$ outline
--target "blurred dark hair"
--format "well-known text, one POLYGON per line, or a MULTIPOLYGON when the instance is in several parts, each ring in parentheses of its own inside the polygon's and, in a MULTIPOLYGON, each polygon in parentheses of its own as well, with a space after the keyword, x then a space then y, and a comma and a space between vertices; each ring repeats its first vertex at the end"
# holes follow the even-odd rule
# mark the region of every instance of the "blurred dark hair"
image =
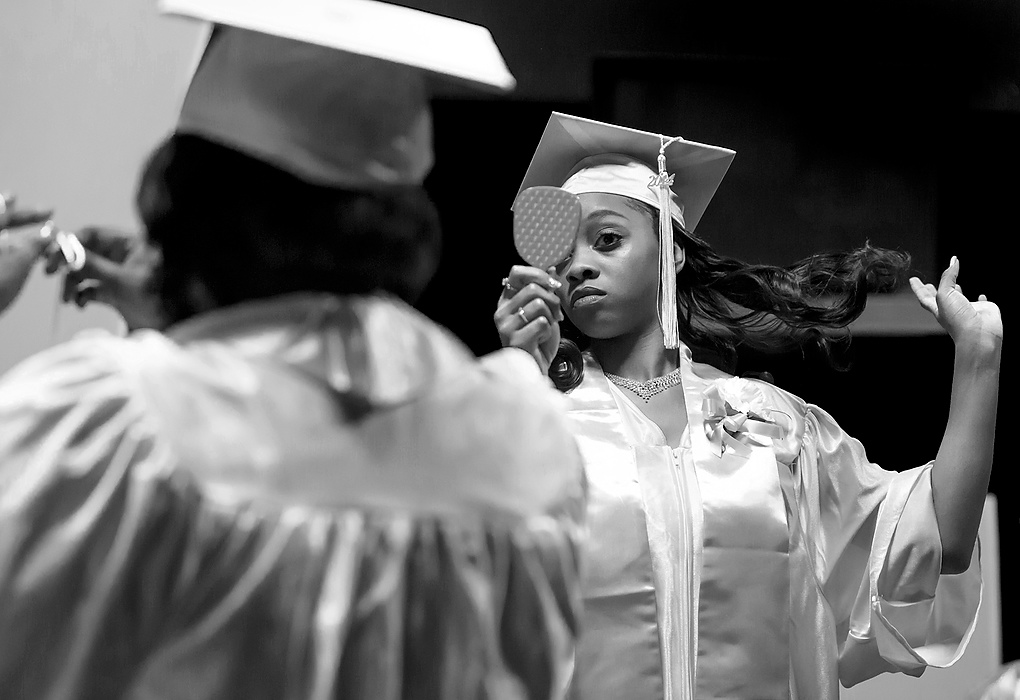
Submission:
POLYGON ((262 161, 196 136, 173 134, 153 152, 143 170, 137 193, 137 207, 151 241, 162 250, 162 266, 155 281, 171 323, 197 313, 189 290, 195 280, 201 281, 219 307, 304 290, 344 295, 386 291, 413 303, 437 269, 440 252, 440 232, 437 212, 422 188, 415 186, 394 186, 358 191, 314 185, 262 161))
MULTIPOLYGON (((912 260, 907 253, 865 245, 851 252, 819 253, 786 267, 748 263, 716 253, 706 241, 674 223, 674 239, 685 249, 686 261, 677 278, 678 319, 681 340, 690 346, 695 357, 731 372, 735 366, 737 348, 744 347, 767 353, 813 348, 821 351, 832 367, 840 367, 833 354, 834 347, 849 340, 848 326, 864 312, 868 293, 893 291, 904 282, 912 260)), ((583 378, 581 347, 587 340, 569 326, 548 372, 556 387, 566 392, 577 386, 583 378)), ((632 202, 646 212, 657 226, 658 212, 641 202, 632 202)))

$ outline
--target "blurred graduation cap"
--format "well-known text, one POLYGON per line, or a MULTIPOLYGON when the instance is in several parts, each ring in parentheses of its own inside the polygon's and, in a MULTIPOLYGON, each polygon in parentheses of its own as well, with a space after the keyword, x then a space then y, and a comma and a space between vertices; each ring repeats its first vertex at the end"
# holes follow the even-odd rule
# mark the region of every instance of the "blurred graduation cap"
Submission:
POLYGON ((660 320, 663 326, 666 347, 675 348, 678 343, 675 289, 675 266, 671 218, 687 231, 694 231, 732 162, 736 152, 724 148, 553 112, 543 133, 515 201, 515 241, 522 258, 541 268, 557 263, 569 254, 578 227, 563 225, 565 220, 579 217, 580 207, 552 190, 578 195, 588 193, 606 193, 624 196, 646 203, 658 211, 660 247, 660 320), (574 214, 566 214, 566 208, 574 209, 574 214))
POLYGON ((496 92, 511 91, 516 84, 487 29, 461 21, 371 0, 160 0, 161 11, 212 23, 209 35, 188 87, 176 128, 179 133, 194 134, 254 156, 313 183, 353 189, 422 182, 433 162, 429 88, 437 78, 465 87, 496 92))

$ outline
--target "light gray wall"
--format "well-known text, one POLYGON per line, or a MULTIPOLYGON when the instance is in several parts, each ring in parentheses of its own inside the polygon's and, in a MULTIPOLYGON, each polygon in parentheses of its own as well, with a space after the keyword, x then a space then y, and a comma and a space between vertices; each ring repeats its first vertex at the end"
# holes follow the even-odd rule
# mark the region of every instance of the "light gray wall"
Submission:
MULTIPOLYGON (((136 176, 146 155, 171 128, 199 40, 200 26, 189 21, 158 16, 154 0, 1 0, 0 5, 0 189, 17 191, 23 204, 56 207, 55 223, 70 230, 90 223, 129 227, 137 226, 132 204, 136 176)), ((59 281, 36 270, 20 300, 0 319, 0 373, 34 352, 72 336, 81 329, 95 327, 116 329, 120 319, 107 309, 58 308, 59 281)))

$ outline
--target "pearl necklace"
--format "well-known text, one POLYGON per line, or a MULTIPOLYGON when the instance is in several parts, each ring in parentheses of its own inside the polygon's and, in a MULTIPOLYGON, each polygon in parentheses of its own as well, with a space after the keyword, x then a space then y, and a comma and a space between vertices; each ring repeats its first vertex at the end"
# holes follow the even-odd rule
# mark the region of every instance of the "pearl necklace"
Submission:
POLYGON ((682 380, 680 366, 663 376, 653 378, 645 382, 641 382, 613 374, 608 372, 604 372, 608 379, 619 387, 629 390, 647 403, 652 397, 674 386, 681 384, 682 380))

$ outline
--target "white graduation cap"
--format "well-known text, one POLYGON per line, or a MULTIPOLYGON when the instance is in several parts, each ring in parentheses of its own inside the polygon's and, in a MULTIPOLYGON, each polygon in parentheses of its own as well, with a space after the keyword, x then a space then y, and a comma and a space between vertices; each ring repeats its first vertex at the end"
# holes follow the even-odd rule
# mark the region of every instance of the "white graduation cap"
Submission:
POLYGON ((487 29, 461 21, 371 0, 160 0, 161 11, 210 22, 214 27, 194 72, 178 119, 177 132, 198 135, 262 159, 313 183, 354 189, 393 184, 420 184, 433 163, 431 117, 427 79, 435 76, 476 89, 506 92, 516 84, 487 29))
POLYGON ((661 149, 665 159, 665 171, 673 178, 670 187, 670 207, 674 218, 689 231, 694 231, 735 157, 733 150, 559 113, 552 112, 521 186, 521 191, 534 186, 561 187, 576 194, 601 192, 631 197, 659 209, 658 192, 648 184, 659 173, 658 160, 661 149))

